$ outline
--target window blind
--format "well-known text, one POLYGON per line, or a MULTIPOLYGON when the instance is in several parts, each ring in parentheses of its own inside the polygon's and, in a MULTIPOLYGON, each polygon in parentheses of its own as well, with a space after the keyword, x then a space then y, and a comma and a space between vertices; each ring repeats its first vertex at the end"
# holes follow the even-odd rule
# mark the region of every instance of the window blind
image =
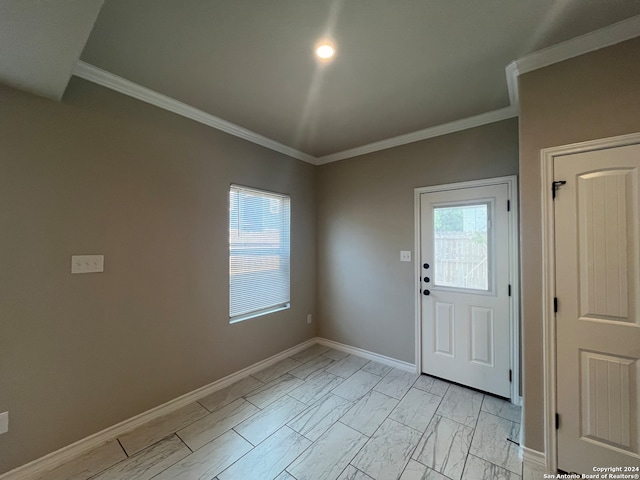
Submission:
POLYGON ((238 321, 289 307, 290 301, 290 196, 262 191, 231 184, 230 191, 229 234, 230 322, 238 321))

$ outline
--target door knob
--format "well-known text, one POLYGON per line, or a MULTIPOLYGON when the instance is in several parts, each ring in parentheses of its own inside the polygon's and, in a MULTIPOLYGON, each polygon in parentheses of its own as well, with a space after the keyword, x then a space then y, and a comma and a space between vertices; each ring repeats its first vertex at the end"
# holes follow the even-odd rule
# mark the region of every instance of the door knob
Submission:
POLYGON ((423 294, 427 296, 430 295, 430 290, 426 289, 423 292, 423 294))

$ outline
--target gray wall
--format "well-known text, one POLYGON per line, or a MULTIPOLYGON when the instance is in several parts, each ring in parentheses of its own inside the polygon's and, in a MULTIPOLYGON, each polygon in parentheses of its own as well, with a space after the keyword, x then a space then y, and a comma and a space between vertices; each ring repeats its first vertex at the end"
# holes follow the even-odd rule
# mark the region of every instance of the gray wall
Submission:
POLYGON ((315 323, 307 326, 306 315, 315 312, 316 275, 315 240, 315 167, 279 154, 77 79, 71 82, 63 103, 52 102, 0 86, 0 326, 0 412, 10 411, 10 433, 0 436, 0 473, 27 462, 254 363, 315 336, 315 323), (232 325, 228 321, 228 190, 230 182, 289 193, 292 200, 292 309, 232 325), (104 274, 70 275, 71 254, 105 254, 104 274))
POLYGON ((640 131, 640 38, 629 41, 529 73, 521 76, 519 89, 521 106, 520 123, 520 161, 522 293, 524 360, 524 444, 537 451, 544 451, 543 401, 542 272, 541 239, 541 172, 540 149, 640 131))
POLYGON ((318 290, 319 336, 368 350, 411 363, 415 363, 414 263, 400 263, 400 250, 414 250, 414 188, 418 187, 518 174, 518 120, 512 119, 322 166, 318 170, 318 290))

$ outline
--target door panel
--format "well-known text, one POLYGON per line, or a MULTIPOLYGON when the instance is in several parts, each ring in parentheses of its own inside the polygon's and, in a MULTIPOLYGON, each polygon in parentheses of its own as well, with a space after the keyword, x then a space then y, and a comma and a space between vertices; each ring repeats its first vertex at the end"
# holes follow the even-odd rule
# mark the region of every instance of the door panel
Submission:
POLYGON ((494 366, 494 347, 493 342, 494 338, 493 319, 493 309, 481 307, 471 306, 471 349, 470 362, 492 367, 494 366))
POLYGON ((454 344, 454 305, 450 303, 436 302, 435 305, 435 330, 434 334, 435 342, 434 349, 435 353, 446 355, 451 357, 455 357, 454 344))
POLYGON ((560 427, 558 431, 558 467, 563 470, 589 474, 594 466, 640 466, 639 436, 640 432, 640 414, 638 401, 640 385, 640 327, 638 315, 640 205, 638 195, 638 173, 640 169, 640 146, 635 145, 562 156, 554 160, 554 179, 567 181, 557 193, 555 203, 556 295, 558 299, 558 311, 556 315, 557 341, 557 410, 560 416, 560 427))
POLYGON ((422 323, 422 371, 446 379, 506 397, 510 397, 509 371, 510 367, 510 318, 508 290, 509 276, 508 233, 508 215, 507 210, 508 188, 505 183, 490 186, 476 187, 421 194, 421 251, 423 268, 421 274, 423 294, 427 290, 429 295, 421 295, 422 323))
POLYGON ((633 379, 637 376, 637 362, 621 357, 581 351, 581 370, 582 380, 581 403, 585 407, 582 416, 582 432, 585 437, 599 443, 607 443, 628 450, 632 451, 631 434, 631 422, 632 414, 629 401, 632 396, 631 387, 634 383, 633 379))
POLYGON ((614 319, 620 321, 629 321, 629 297, 628 293, 629 255, 637 255, 637 238, 633 231, 629 231, 629 224, 627 216, 627 200, 630 196, 635 174, 632 169, 608 170, 578 176, 579 220, 579 229, 582 246, 580 253, 581 317, 614 319), (628 244, 627 240, 630 235, 632 244, 628 244))

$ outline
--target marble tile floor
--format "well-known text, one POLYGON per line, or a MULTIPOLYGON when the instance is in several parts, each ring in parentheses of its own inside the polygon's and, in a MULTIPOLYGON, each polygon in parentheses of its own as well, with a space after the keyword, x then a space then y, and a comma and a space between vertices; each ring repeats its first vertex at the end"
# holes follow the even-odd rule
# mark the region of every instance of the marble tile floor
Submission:
POLYGON ((49 480, 176 480, 470 480, 522 480, 523 472, 517 444, 520 432, 520 408, 500 399, 425 375, 416 375, 321 346, 315 345, 226 388, 131 431, 41 476, 49 480))

